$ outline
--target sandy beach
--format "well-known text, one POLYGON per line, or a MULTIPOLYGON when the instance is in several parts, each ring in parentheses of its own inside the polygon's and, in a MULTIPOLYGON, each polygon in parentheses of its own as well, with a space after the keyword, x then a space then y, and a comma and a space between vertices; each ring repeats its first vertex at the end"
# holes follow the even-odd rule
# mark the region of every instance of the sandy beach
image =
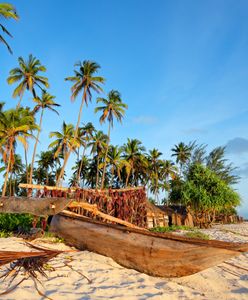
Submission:
MULTIPOLYGON (((51 261, 51 265, 57 266, 62 264, 62 262, 68 262, 73 269, 66 266, 61 267, 54 271, 47 271, 48 279, 42 277, 43 286, 38 287, 47 296, 53 299, 62 299, 66 300, 83 299, 213 299, 217 297, 220 299, 247 299, 248 295, 248 272, 244 269, 248 269, 248 252, 219 265, 190 276, 173 279, 158 278, 149 276, 138 272, 134 270, 124 268, 116 263, 111 259, 97 254, 86 251, 78 251, 80 252, 62 254, 51 261), (91 282, 82 276, 83 273, 91 282), (233 266, 228 263, 241 267, 241 268, 233 266)), ((207 230, 202 231, 206 233, 213 239, 237 242, 248 242, 248 223, 234 225, 219 225, 207 230)), ((45 299, 34 290, 32 280, 26 280, 13 292, 7 295, 1 297, 1 299, 35 300, 45 299)), ((6 250, 20 251, 29 250, 22 239, 13 237, 0 239, 0 250, 6 250)), ((48 241, 40 240, 35 240, 35 243, 49 248, 64 249, 71 249, 63 243, 51 243, 48 238, 48 241)), ((4 291, 7 287, 7 283, 0 281, 0 292, 4 291)), ((1 275, 6 267, 1 267, 1 275)))

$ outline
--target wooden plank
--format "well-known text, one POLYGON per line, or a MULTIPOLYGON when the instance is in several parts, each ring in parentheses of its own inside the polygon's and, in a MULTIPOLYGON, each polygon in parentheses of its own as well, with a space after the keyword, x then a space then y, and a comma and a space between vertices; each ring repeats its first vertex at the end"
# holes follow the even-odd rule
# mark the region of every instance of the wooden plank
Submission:
POLYGON ((65 209, 71 201, 71 199, 63 198, 37 198, 15 197, 0 197, 0 213, 27 213, 32 214, 38 216, 44 216, 53 215, 57 214, 65 209))
MULTIPOLYGON (((53 186, 41 185, 30 184, 20 183, 19 186, 20 188, 33 189, 43 190, 45 188, 48 190, 53 190, 68 191, 69 188, 72 191, 72 192, 82 188, 78 188, 72 187, 71 188, 63 187, 57 187, 53 186)), ((143 187, 129 187, 131 188, 117 189, 111 189, 112 191, 123 192, 130 191, 134 191, 143 189, 143 187)), ((109 189, 103 189, 105 190, 97 189, 81 189, 87 191, 92 191, 100 193, 109 193, 109 189)))
MULTIPOLYGON (((93 215, 98 216, 106 220, 119 224, 123 225, 127 227, 134 228, 141 230, 146 230, 146 229, 139 227, 133 224, 115 217, 107 215, 108 214, 103 213, 97 209, 97 205, 93 205, 88 203, 82 202, 77 202, 73 201, 67 206, 70 208, 76 208, 80 207, 88 211, 93 213, 93 215)), ((76 213, 72 213, 69 215, 73 215, 76 213)), ((67 214, 67 211, 66 212, 67 214)))

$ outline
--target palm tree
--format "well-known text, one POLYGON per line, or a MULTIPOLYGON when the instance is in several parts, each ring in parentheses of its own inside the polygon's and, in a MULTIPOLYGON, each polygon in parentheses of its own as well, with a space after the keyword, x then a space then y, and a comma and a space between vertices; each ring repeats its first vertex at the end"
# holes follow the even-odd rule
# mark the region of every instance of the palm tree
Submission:
POLYGON ((18 103, 17 108, 19 107, 23 96, 26 89, 32 92, 34 98, 37 98, 36 94, 35 87, 39 87, 42 91, 44 90, 42 86, 49 88, 48 78, 39 75, 40 72, 45 72, 46 70, 45 66, 41 65, 40 61, 35 57, 31 53, 26 61, 21 57, 18 58, 19 67, 15 68, 10 71, 10 75, 7 79, 8 84, 12 84, 18 82, 19 84, 15 89, 13 93, 13 97, 16 98, 17 96, 20 98, 18 103))
MULTIPOLYGON (((18 20, 19 18, 15 9, 12 4, 6 3, 0 3, 0 18, 11 19, 18 20)), ((2 42, 7 48, 12 55, 12 50, 2 35, 0 35, 0 42, 2 42)), ((4 34, 5 32, 8 36, 12 37, 12 36, 8 30, 7 30, 5 26, 3 26, 0 22, 0 27, 2 30, 4 34)))
POLYGON ((106 145, 108 138, 102 131, 97 131, 93 136, 91 141, 90 141, 89 145, 91 148, 91 152, 92 154, 96 154, 97 165, 96 182, 96 189, 98 188, 99 178, 99 169, 100 157, 106 147, 106 145))
POLYGON ((24 148, 27 148, 27 142, 26 137, 34 137, 30 132, 30 124, 33 120, 33 117, 29 116, 22 116, 19 110, 13 110, 13 109, 4 112, 0 120, 0 143, 4 150, 3 154, 3 158, 4 162, 7 162, 7 166, 4 184, 2 192, 2 196, 5 196, 7 183, 10 170, 14 163, 16 142, 18 141, 23 144, 24 148))
POLYGON ((40 177, 39 179, 44 182, 47 186, 49 182, 49 178, 53 172, 53 169, 55 165, 56 158, 54 158, 54 151, 50 150, 47 151, 41 151, 38 157, 37 164, 38 162, 38 167, 36 170, 36 178, 38 174, 40 177), (44 177, 42 178, 41 179, 42 170, 44 170, 43 174, 45 174, 45 176, 46 181, 42 179, 44 179, 44 177), (49 172, 49 169, 51 169, 51 172, 49 172))
POLYGON ((139 170, 142 166, 144 162, 145 158, 143 154, 145 150, 145 148, 139 140, 135 139, 129 139, 129 137, 127 143, 122 146, 123 156, 126 162, 127 163, 125 168, 127 173, 125 185, 127 187, 129 183, 130 175, 132 175, 132 180, 137 182, 137 178, 135 181, 135 172, 139 170))
POLYGON ((62 127, 62 132, 51 132, 49 136, 51 138, 55 137, 57 139, 49 145, 49 148, 53 147, 57 147, 57 150, 53 156, 58 157, 59 153, 62 152, 64 157, 64 162, 57 180, 57 187, 60 183, 61 178, 63 178, 65 169, 65 167, 69 158, 70 153, 80 146, 80 142, 78 138, 75 139, 74 134, 74 126, 71 124, 66 124, 64 121, 62 127))
POLYGON ((95 76, 95 72, 96 74, 101 67, 96 62, 85 60, 86 61, 76 63, 74 67, 79 67, 79 70, 74 70, 74 76, 68 77, 64 79, 67 81, 72 81, 73 85, 71 89, 72 93, 71 98, 72 101, 75 101, 76 97, 82 92, 83 92, 81 103, 79 111, 77 124, 75 128, 75 139, 77 136, 79 127, 82 113, 82 109, 84 104, 88 105, 88 101, 91 101, 92 97, 92 91, 99 93, 103 91, 101 86, 99 85, 105 82, 104 78, 99 76, 95 76))
POLYGON ((37 113, 40 109, 41 111, 39 124, 39 128, 37 133, 36 140, 34 147, 31 165, 30 174, 29 183, 32 184, 32 179, 34 162, 36 153, 37 145, 39 140, 39 136, 41 131, 44 111, 46 109, 50 110, 58 114, 58 112, 52 107, 59 107, 60 105, 54 102, 55 96, 53 96, 47 93, 48 92, 43 92, 41 98, 38 97, 33 99, 36 104, 35 109, 34 107, 34 112, 36 112, 37 113))
POLYGON ((95 133, 95 128, 93 124, 90 122, 87 123, 87 124, 82 127, 79 127, 79 137, 82 142, 83 147, 83 151, 80 164, 78 170, 78 177, 77 175, 78 180, 78 184, 80 187, 80 181, 81 173, 84 161, 85 153, 88 146, 89 142, 92 138, 94 131, 95 133))
POLYGON ((179 144, 174 146, 175 147, 170 150, 174 153, 171 155, 176 157, 176 162, 179 163, 180 167, 180 177, 182 174, 183 165, 190 159, 191 155, 191 151, 192 149, 190 145, 186 145, 185 143, 181 142, 179 144))
MULTIPOLYGON (((168 192, 170 188, 169 179, 169 178, 174 179, 178 176, 177 175, 178 169, 177 168, 172 161, 168 160, 162 160, 161 164, 160 173, 160 178, 162 178, 161 187, 163 191, 168 192)), ((166 199, 166 196, 165 197, 166 199)))
POLYGON ((99 111, 103 112, 100 118, 100 122, 101 124, 107 120, 105 119, 107 119, 109 123, 108 130, 108 136, 107 145, 105 153, 103 172, 101 184, 101 189, 103 189, 104 185, 105 176, 106 168, 106 162, 108 153, 108 149, 110 141, 110 130, 112 126, 113 128, 114 117, 115 117, 117 121, 121 123, 123 117, 128 106, 124 103, 122 102, 120 93, 119 92, 115 90, 111 90, 107 95, 107 99, 103 98, 97 98, 97 103, 102 103, 102 106, 100 106, 95 108, 95 113, 99 111))
POLYGON ((148 165, 151 183, 151 185, 155 195, 155 200, 158 201, 158 197, 159 179, 159 172, 161 164, 160 156, 163 154, 159 151, 160 150, 153 148, 155 149, 149 150, 149 153, 147 157, 149 165, 148 165))
MULTIPOLYGON (((114 176, 116 175, 119 180, 121 180, 121 171, 124 166, 125 166, 125 160, 121 158, 122 150, 117 146, 110 146, 109 149, 108 154, 107 161, 110 166, 111 179, 110 180, 110 187, 114 186, 113 185, 114 176)), ((103 165, 103 167, 105 163, 104 161, 103 165)), ((101 168, 101 164, 99 167, 101 168)))

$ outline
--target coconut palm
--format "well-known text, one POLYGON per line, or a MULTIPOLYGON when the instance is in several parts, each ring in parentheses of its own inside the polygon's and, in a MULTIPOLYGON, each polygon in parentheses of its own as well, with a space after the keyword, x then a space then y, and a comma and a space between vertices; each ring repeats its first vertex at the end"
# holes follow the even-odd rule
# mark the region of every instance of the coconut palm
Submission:
POLYGON ((38 97, 33 99, 36 104, 35 109, 34 107, 34 112, 36 112, 37 113, 40 109, 41 111, 39 124, 39 128, 37 133, 36 140, 34 147, 31 165, 30 174, 29 183, 32 184, 32 179, 34 162, 36 153, 37 145, 39 140, 39 136, 41 131, 42 126, 43 116, 45 109, 50 110, 58 114, 58 112, 53 108, 55 107, 59 107, 60 105, 54 102, 55 96, 53 96, 46 92, 43 92, 41 98, 38 97))
POLYGON ((97 131, 93 136, 90 142, 89 143, 89 147, 91 147, 91 152, 92 154, 96 154, 96 160, 97 164, 96 169, 97 169, 96 176, 96 189, 98 188, 99 178, 99 169, 100 157, 103 153, 103 152, 106 147, 107 142, 108 138, 106 134, 105 134, 101 131, 97 131))
POLYGON ((15 89, 13 93, 13 98, 19 97, 19 101, 17 105, 17 109, 19 107, 23 97, 25 90, 32 92, 34 98, 37 98, 36 94, 35 87, 39 87, 43 91, 45 86, 47 89, 49 86, 48 79, 45 77, 40 75, 41 72, 45 72, 46 70, 45 66, 41 65, 40 61, 35 57, 31 53, 26 61, 21 57, 18 58, 19 67, 15 68, 10 71, 10 75, 7 79, 8 84, 18 83, 18 85, 15 89))
POLYGON ((78 133, 82 146, 83 144, 83 151, 80 163, 78 170, 78 177, 77 175, 78 180, 78 184, 80 187, 80 181, 82 169, 84 161, 85 154, 86 150, 95 130, 95 129, 94 125, 90 122, 87 123, 87 124, 82 127, 79 127, 79 135, 78 133))
POLYGON ((106 168, 106 163, 108 152, 109 145, 110 141, 110 131, 112 126, 113 128, 114 119, 115 117, 117 121, 121 123, 125 113, 125 108, 126 110, 128 106, 124 103, 122 102, 120 93, 116 90, 112 90, 108 93, 107 98, 97 98, 97 103, 101 103, 103 105, 95 108, 95 112, 100 112, 101 110, 102 114, 100 118, 100 124, 104 123, 107 119, 109 124, 108 129, 108 136, 107 145, 105 153, 103 172, 101 184, 101 189, 103 189, 104 185, 105 176, 106 168))
POLYGON ((14 163, 15 153, 15 149, 17 141, 23 144, 24 148, 27 148, 27 142, 26 138, 34 136, 30 132, 30 128, 31 128, 30 124, 34 121, 32 116, 23 116, 20 110, 13 110, 13 109, 4 112, 0 120, 0 142, 3 149, 3 158, 4 162, 7 162, 7 166, 4 183, 2 192, 2 196, 5 196, 7 183, 10 170, 14 163))
POLYGON ((159 179, 159 172, 161 164, 161 160, 160 157, 162 154, 159 150, 154 148, 155 149, 149 150, 148 156, 147 154, 149 172, 152 190, 154 191, 155 199, 157 201, 158 201, 158 197, 159 179))
MULTIPOLYGON (((170 177, 173 181, 177 176, 178 170, 174 163, 170 160, 162 160, 160 170, 160 178, 162 179, 161 182, 160 186, 162 190, 163 191, 167 193, 168 192, 170 188, 169 179, 170 177)), ((166 200, 166 196, 165 194, 165 198, 166 200)))
POLYGON ((190 145, 186 145, 185 143, 181 142, 179 144, 174 146, 175 147, 170 150, 174 153, 171 155, 176 157, 176 162, 179 163, 180 167, 180 177, 182 174, 183 165, 190 159, 191 155, 191 151, 192 149, 190 145))
POLYGON ((73 85, 71 88, 72 95, 70 100, 75 101, 76 97, 82 92, 82 98, 78 116, 78 120, 75 129, 75 137, 77 136, 81 118, 83 106, 85 102, 87 106, 89 102, 92 98, 92 91, 99 93, 103 91, 100 85, 105 82, 105 78, 95 75, 101 67, 96 62, 85 60, 86 61, 76 63, 75 66, 79 68, 78 70, 74 70, 74 76, 68 77, 64 79, 67 81, 72 81, 73 85))
POLYGON ((130 175, 132 175, 132 180, 137 183, 137 178, 135 181, 135 173, 142 168, 144 163, 145 157, 143 153, 145 150, 145 148, 139 140, 135 139, 129 139, 129 137, 127 143, 122 146, 123 156, 123 157, 127 163, 125 168, 126 172, 126 179, 125 186, 127 187, 129 183, 130 175))
POLYGON ((57 147, 57 150, 54 155, 57 158, 61 151, 63 153, 64 161, 59 175, 57 181, 57 187, 60 183, 61 178, 63 178, 65 169, 65 167, 69 158, 71 152, 76 150, 80 145, 80 143, 79 139, 74 137, 74 126, 71 124, 66 124, 64 121, 62 127, 62 132, 51 132, 49 136, 51 138, 55 137, 57 139, 49 145, 49 148, 53 147, 57 147))
MULTIPOLYGON (((18 20, 19 18, 15 9, 12 4, 6 3, 0 3, 0 19, 2 18, 7 19, 11 19, 18 20)), ((6 41, 4 37, 1 34, 0 37, 0 42, 2 42, 7 48, 12 55, 12 50, 9 45, 6 41)), ((3 33, 7 34, 8 36, 12 37, 12 36, 5 26, 0 23, 0 27, 3 33)))

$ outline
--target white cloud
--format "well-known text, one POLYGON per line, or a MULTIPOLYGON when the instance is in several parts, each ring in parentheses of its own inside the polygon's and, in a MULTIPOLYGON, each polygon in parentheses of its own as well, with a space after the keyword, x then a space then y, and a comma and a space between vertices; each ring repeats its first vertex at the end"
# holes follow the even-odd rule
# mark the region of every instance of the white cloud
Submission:
POLYGON ((142 116, 138 116, 133 118, 133 122, 136 124, 149 125, 154 124, 158 121, 156 117, 150 116, 140 115, 142 116))

